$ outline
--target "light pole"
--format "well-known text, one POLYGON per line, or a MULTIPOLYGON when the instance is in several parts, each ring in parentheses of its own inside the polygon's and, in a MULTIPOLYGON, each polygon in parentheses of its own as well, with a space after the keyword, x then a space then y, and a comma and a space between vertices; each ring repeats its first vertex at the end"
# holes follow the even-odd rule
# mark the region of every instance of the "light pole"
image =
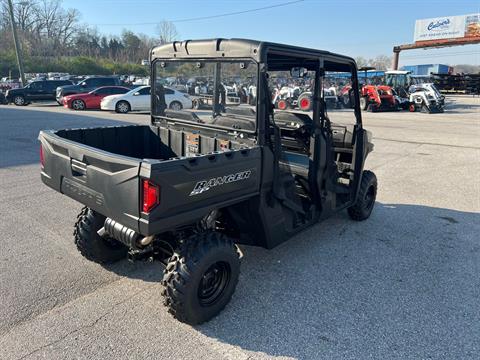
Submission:
POLYGON ((23 61, 21 55, 21 51, 18 39, 14 17, 13 7, 12 0, 8 0, 9 10, 13 35, 16 54, 17 60, 18 68, 20 75, 22 86, 25 86, 25 77, 23 69, 23 61))

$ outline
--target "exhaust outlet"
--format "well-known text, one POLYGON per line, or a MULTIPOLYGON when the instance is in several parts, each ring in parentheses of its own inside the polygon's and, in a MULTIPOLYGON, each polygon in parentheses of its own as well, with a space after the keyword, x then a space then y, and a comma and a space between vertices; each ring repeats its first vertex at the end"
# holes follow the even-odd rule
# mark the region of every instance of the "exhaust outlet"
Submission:
POLYGON ((103 237, 108 236, 118 241, 131 248, 135 247, 137 240, 142 236, 133 230, 121 224, 110 218, 106 218, 104 225, 97 233, 98 235, 103 237))
POLYGON ((104 225, 101 229, 97 231, 97 234, 102 237, 110 237, 122 243, 130 248, 142 248, 147 246, 152 243, 155 236, 154 235, 143 237, 142 235, 110 218, 106 218, 104 225))
POLYGON ((153 240, 155 236, 154 235, 150 235, 142 238, 136 241, 143 247, 148 246, 153 240))

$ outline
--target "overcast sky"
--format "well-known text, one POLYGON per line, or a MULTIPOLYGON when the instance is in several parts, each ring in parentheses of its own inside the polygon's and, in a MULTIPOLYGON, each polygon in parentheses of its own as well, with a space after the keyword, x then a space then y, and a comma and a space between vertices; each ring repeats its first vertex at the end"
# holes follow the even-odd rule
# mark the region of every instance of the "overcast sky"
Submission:
MULTIPOLYGON (((82 16, 81 21, 96 26, 100 32, 107 34, 120 34, 125 28, 153 36, 155 32, 155 23, 164 20, 173 21, 182 39, 193 39, 219 37, 238 37, 272 41, 327 50, 353 56, 374 57, 381 54, 391 55, 393 46, 413 42, 414 25, 416 19, 455 15, 460 15, 480 12, 480 1, 444 0, 401 0, 397 1, 365 0, 361 1, 351 0, 307 0, 273 8, 232 15, 192 21, 187 19, 244 11, 282 4, 295 0, 245 0, 241 1, 227 0, 183 0, 170 1, 162 0, 64 0, 65 8, 77 8, 82 16)), ((400 57, 400 65, 438 63, 453 65, 463 63, 480 65, 480 44, 439 49, 404 51, 400 57)))

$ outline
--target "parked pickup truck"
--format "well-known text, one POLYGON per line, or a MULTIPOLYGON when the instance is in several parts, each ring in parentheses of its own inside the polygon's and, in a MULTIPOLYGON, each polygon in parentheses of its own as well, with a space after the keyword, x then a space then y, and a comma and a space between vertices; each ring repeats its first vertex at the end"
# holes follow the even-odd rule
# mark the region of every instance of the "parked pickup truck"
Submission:
POLYGON ((49 101, 55 101, 55 92, 57 87, 66 85, 68 86, 73 84, 73 82, 68 80, 37 80, 39 81, 34 81, 22 88, 11 89, 6 92, 5 96, 7 103, 13 103, 18 106, 22 106, 27 105, 32 102, 49 101))
POLYGON ((241 39, 213 39, 176 42, 155 47, 150 53, 151 73, 151 120, 149 125, 137 125, 40 131, 41 178, 45 184, 85 205, 77 219, 74 231, 75 244, 85 258, 102 263, 115 261, 128 256, 132 259, 154 259, 164 263, 163 294, 168 310, 180 321, 194 325, 209 320, 223 309, 231 298, 239 278, 240 256, 236 243, 272 248, 335 212, 346 209, 353 220, 361 221, 369 218, 375 203, 378 182, 373 172, 364 169, 365 159, 372 149, 371 134, 363 128, 360 109, 356 64, 352 58, 323 51, 241 39), (274 110, 269 82, 275 73, 290 74, 291 81, 301 81, 308 73, 312 88, 313 113, 274 110), (209 110, 168 108, 166 79, 173 77, 180 82, 202 76, 212 85, 213 93, 209 110), (331 124, 326 111, 322 85, 327 72, 344 72, 351 80, 353 89, 349 94, 353 110, 343 113, 350 124, 331 124), (258 84, 256 98, 248 104, 245 98, 231 107, 225 100, 223 84, 232 78, 243 84, 258 84))

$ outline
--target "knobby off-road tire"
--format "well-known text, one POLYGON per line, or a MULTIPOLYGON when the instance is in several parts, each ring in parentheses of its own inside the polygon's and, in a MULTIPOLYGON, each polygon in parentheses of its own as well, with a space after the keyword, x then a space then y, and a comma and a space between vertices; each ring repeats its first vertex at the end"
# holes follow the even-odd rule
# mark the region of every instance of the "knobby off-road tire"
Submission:
POLYGON ((126 246, 114 239, 106 239, 99 236, 97 232, 103 225, 105 221, 105 217, 85 206, 77 217, 77 221, 74 227, 74 241, 79 252, 88 260, 104 264, 111 263, 125 258, 128 250, 126 246))
POLYGON ((190 236, 185 242, 181 243, 169 260, 166 267, 162 283, 165 288, 163 292, 164 304, 175 318, 182 322, 193 325, 202 323, 209 320, 219 313, 231 299, 238 281, 240 270, 240 261, 238 251, 232 240, 222 234, 211 231, 207 231, 190 236))
POLYGON ((362 172, 362 178, 360 187, 356 203, 348 209, 348 213, 351 219, 358 221, 362 221, 367 219, 370 215, 373 209, 375 202, 377 191, 377 179, 374 173, 367 170, 362 172))

